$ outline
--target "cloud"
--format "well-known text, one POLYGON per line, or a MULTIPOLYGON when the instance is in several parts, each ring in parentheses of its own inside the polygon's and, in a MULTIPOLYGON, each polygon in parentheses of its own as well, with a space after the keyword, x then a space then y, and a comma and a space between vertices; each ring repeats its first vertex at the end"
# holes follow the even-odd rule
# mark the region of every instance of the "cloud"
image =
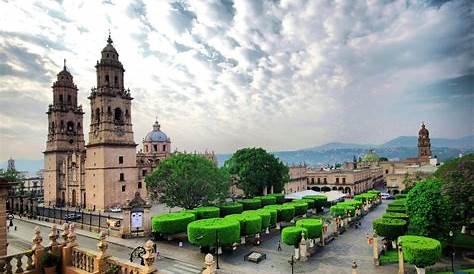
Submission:
MULTIPOLYGON (((243 146, 262 146, 271 150, 285 150, 311 146, 333 141, 380 143, 397 136, 415 134, 421 120, 428 121, 437 137, 457 137, 473 133, 467 125, 473 123, 467 102, 472 102, 472 90, 453 85, 467 86, 468 81, 458 80, 472 77, 473 64, 472 2, 467 0, 439 1, 359 1, 255 0, 149 1, 142 0, 94 2, 65 0, 36 2, 20 5, 14 2, 1 2, 0 55, 1 105, 19 108, 22 100, 36 105, 17 117, 8 108, 0 110, 0 114, 6 121, 1 133, 1 143, 22 138, 20 131, 12 130, 14 123, 24 124, 34 120, 36 125, 46 124, 45 111, 51 97, 50 86, 65 57, 79 89, 80 103, 84 105, 86 125, 89 120, 89 104, 87 98, 90 88, 96 85, 94 65, 103 47, 109 29, 126 70, 125 81, 132 91, 135 139, 139 143, 158 115, 163 130, 171 137, 174 146, 188 151, 210 149, 220 152, 231 152, 243 146), (456 111, 444 116, 437 112, 438 107, 456 111), (17 100, 12 94, 23 94, 17 100)), ((33 151, 41 151, 43 143, 36 141, 29 147, 33 151)), ((35 134, 46 136, 46 127, 37 126, 35 134)), ((32 155, 18 151, 19 158, 32 155)), ((3 150, 0 158, 10 157, 3 150)))

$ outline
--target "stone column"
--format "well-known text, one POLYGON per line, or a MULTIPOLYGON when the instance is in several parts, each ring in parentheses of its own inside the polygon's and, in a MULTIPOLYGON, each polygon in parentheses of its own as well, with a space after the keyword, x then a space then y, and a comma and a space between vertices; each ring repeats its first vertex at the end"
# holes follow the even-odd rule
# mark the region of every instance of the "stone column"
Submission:
POLYGON ((6 214, 6 205, 8 193, 8 189, 0 187, 0 257, 2 256, 6 256, 7 254, 7 230, 6 221, 7 223, 6 214))
POLYGON ((62 227, 63 231, 61 235, 63 242, 61 249, 61 265, 62 273, 66 273, 66 269, 67 267, 72 265, 72 250, 75 244, 75 240, 76 236, 75 236, 72 224, 71 223, 72 230, 71 232, 69 224, 65 223, 64 223, 62 227), (71 238, 69 240, 69 237, 72 232, 71 238))
POLYGON ((338 226, 339 226, 338 222, 338 218, 336 217, 334 218, 333 219, 333 227, 335 236, 339 235, 338 234, 338 226))
POLYGON ((32 250, 34 254, 34 261, 35 269, 40 270, 41 268, 41 258, 45 252, 44 248, 41 243, 43 241, 40 230, 38 226, 36 226, 34 230, 35 235, 32 240, 32 250))
POLYGON ((146 237, 150 235, 151 233, 151 211, 150 213, 151 206, 147 201, 146 205, 144 207, 143 220, 143 224, 144 236, 146 237))
POLYGON ((107 240, 106 242, 107 233, 103 231, 101 231, 99 235, 99 241, 97 245, 99 251, 96 256, 96 258, 94 261, 94 269, 97 270, 93 273, 104 273, 106 270, 105 261, 107 256, 106 255, 106 251, 108 247, 107 240))
POLYGON ((122 237, 126 237, 130 235, 131 233, 131 207, 128 206, 128 205, 130 201, 128 200, 127 200, 126 204, 127 205, 122 207, 122 216, 123 218, 121 222, 121 233, 122 237))
POLYGON ((145 272, 140 274, 142 274, 157 273, 157 269, 153 266, 155 259, 155 255, 153 252, 153 242, 150 240, 149 240, 145 243, 144 247, 146 252, 143 256, 144 261, 145 265, 145 272))
POLYGON ((398 274, 403 274, 405 273, 404 268, 404 257, 403 252, 402 245, 403 244, 399 243, 398 248, 399 267, 399 269, 398 274))
POLYGON ((54 224, 51 229, 50 233, 49 233, 48 237, 50 241, 51 251, 56 252, 57 252, 59 248, 58 249, 58 245, 57 238, 58 240, 57 228, 55 224, 54 224))
POLYGON ((306 241, 304 236, 304 232, 303 231, 301 235, 302 237, 299 245, 300 257, 300 261, 307 261, 308 257, 307 250, 306 241))
POLYGON ((378 246, 378 240, 377 235, 375 232, 373 235, 373 257, 374 265, 379 265, 379 261, 378 246))
POLYGON ((354 259, 352 262, 352 274, 357 274, 357 265, 354 259))
POLYGON ((202 274, 216 274, 216 264, 212 255, 211 254, 207 254, 205 257, 205 268, 202 272, 202 274))

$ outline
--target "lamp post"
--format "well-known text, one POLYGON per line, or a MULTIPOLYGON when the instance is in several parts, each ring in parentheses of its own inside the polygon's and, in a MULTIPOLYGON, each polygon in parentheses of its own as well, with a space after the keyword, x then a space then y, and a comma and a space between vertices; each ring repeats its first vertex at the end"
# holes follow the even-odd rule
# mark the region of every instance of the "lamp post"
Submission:
POLYGON ((294 274, 294 263, 295 265, 294 255, 292 255, 291 258, 292 259, 288 261, 291 266, 291 274, 294 274))
POLYGON ((454 257, 455 255, 453 243, 453 238, 454 234, 452 230, 450 230, 449 233, 450 238, 451 252, 451 263, 452 271, 454 274, 454 257))
POLYGON ((219 269, 220 269, 219 264, 219 244, 218 231, 216 228, 216 268, 219 269))

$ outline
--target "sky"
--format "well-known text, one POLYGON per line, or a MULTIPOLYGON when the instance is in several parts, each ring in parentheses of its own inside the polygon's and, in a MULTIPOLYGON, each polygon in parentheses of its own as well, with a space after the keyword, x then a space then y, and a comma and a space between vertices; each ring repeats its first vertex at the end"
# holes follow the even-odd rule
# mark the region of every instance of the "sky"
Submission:
POLYGON ((84 128, 86 137, 90 120, 90 107, 87 97, 95 83, 95 65, 106 42, 109 30, 125 70, 125 83, 133 95, 132 118, 136 143, 140 143, 157 117, 164 132, 171 138, 173 149, 192 151, 213 150, 217 153, 230 153, 240 148, 260 146, 272 151, 300 149, 330 142, 370 143, 379 144, 401 135, 416 135, 422 120, 426 123, 432 137, 456 138, 474 134, 474 2, 467 0, 442 1, 336 0, 219 0, 168 1, 164 0, 77 1, 14 1, 2 0, 0 6, 0 160, 4 161, 11 156, 17 159, 41 159, 47 137, 47 109, 52 100, 51 86, 62 67, 64 57, 79 89, 79 102, 85 109, 84 128))

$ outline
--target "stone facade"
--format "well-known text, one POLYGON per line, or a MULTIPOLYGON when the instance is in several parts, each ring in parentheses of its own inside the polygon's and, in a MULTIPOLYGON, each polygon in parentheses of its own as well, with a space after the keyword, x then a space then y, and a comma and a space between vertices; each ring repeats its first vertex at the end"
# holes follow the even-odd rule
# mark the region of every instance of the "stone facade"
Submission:
POLYGON ((285 183, 284 189, 285 193, 292 193, 306 190, 307 188, 307 166, 303 164, 299 164, 301 165, 293 165, 289 167, 289 173, 290 177, 289 181, 286 185, 285 183))

